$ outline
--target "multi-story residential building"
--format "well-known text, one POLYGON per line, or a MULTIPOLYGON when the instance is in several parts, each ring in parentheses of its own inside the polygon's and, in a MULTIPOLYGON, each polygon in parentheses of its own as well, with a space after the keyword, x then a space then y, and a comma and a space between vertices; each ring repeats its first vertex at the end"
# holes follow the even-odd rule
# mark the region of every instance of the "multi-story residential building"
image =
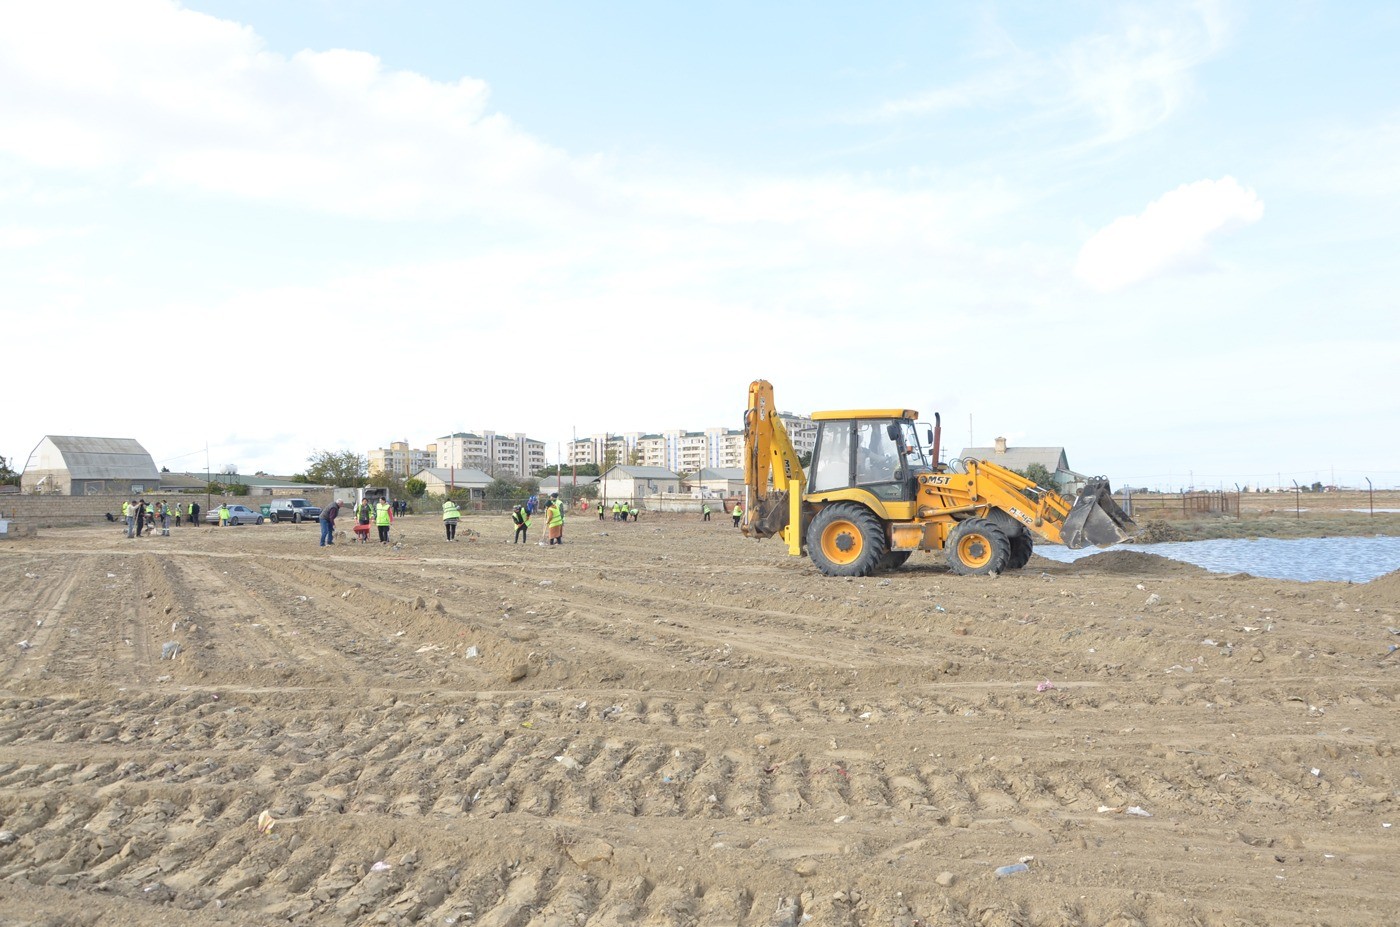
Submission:
POLYGON ((809 418, 798 416, 788 412, 781 412, 777 415, 784 425, 795 451, 799 454, 810 454, 814 451, 817 431, 817 424, 809 418))
POLYGON ((439 438, 436 443, 437 451, 434 464, 437 468, 472 467, 480 469, 494 476, 508 476, 528 477, 546 467, 545 443, 541 441, 530 439, 522 433, 507 435, 485 430, 480 434, 459 432, 439 438))
POLYGON ((407 441, 391 442, 390 447, 371 449, 368 454, 368 470, 371 474, 378 472, 407 479, 421 470, 433 466, 435 461, 435 451, 432 445, 425 449, 412 449, 407 441))
MULTIPOLYGON (((577 439, 568 445, 567 463, 577 465, 606 463, 651 467, 663 467, 678 473, 693 473, 702 468, 730 468, 743 466, 743 430, 713 426, 702 431, 678 429, 646 433, 605 433, 577 439)), ((815 443, 816 426, 811 420, 786 413, 780 414, 799 453, 811 453, 815 443)))

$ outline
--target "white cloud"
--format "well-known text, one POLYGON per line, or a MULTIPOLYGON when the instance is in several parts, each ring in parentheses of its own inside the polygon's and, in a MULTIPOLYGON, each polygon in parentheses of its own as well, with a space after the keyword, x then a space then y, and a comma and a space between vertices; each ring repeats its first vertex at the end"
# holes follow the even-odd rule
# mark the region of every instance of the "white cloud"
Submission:
POLYGON ((1081 249, 1075 269, 1076 276, 1091 287, 1101 291, 1119 290, 1157 275, 1198 262, 1205 254, 1208 238, 1220 232, 1259 220, 1263 213, 1263 204, 1253 190, 1244 188, 1231 176, 1216 180, 1203 180, 1183 185, 1150 203, 1140 215, 1121 216, 1091 236, 1081 249))
POLYGON ((1121 18, 1114 28, 1082 36, 1049 53, 1031 50, 1012 41, 1013 25, 988 30, 996 39, 983 55, 997 63, 974 78, 883 102, 853 121, 886 122, 1020 100, 1049 117, 1059 119, 1089 117, 1096 128, 1092 145, 1121 141, 1162 124, 1182 107, 1192 91, 1194 69, 1221 52, 1229 32, 1227 20, 1215 0, 1200 0, 1182 9, 1132 7, 1118 14, 1121 18))
POLYGON ((298 203, 329 212, 392 217, 485 210, 508 200, 544 205, 534 189, 578 183, 589 163, 570 159, 487 109, 488 89, 482 81, 467 78, 444 84, 410 72, 387 70, 375 56, 354 50, 302 51, 289 58, 269 51, 252 29, 183 9, 169 0, 134 0, 119 4, 52 1, 38 4, 9 4, 0 13, 0 86, 25 89, 0 95, 0 150, 41 168, 74 171, 111 171, 148 186, 298 203))
POLYGON ((1137 10, 1129 14, 1117 33, 1087 36, 1070 45, 1057 64, 1067 78, 1069 100, 1074 107, 1092 112, 1102 128, 1098 142, 1114 142, 1144 132, 1166 121, 1182 106, 1193 88, 1192 71, 1223 49, 1228 27, 1217 3, 1203 0, 1171 15, 1137 10))

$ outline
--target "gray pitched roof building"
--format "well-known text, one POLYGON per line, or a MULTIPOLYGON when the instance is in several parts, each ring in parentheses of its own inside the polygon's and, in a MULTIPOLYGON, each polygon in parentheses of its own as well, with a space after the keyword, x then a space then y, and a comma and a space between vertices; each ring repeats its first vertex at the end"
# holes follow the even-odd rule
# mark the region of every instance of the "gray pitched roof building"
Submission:
POLYGON ((21 477, 23 491, 72 495, 89 495, 155 492, 160 483, 160 474, 151 456, 135 439, 98 437, 49 435, 44 437, 31 454, 21 477))

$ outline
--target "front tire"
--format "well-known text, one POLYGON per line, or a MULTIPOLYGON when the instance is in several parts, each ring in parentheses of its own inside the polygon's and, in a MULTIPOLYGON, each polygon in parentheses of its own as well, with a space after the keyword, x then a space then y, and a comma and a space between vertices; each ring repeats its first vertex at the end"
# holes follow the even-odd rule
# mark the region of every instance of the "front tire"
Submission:
POLYGON ((264 522, 264 518, 260 515, 256 518, 255 525, 262 525, 264 522))
POLYGON ((808 551, 813 561, 824 574, 831 576, 867 576, 872 574, 880 565, 887 552, 887 542, 883 524, 869 509, 855 503, 839 502, 828 505, 817 514, 809 527, 807 539, 808 551))
POLYGON ((947 559, 953 572, 959 575, 984 575, 997 574, 1005 570, 1010 554, 1010 542, 1002 529, 989 520, 975 518, 961 522, 950 535, 947 546, 947 559))
POLYGON ((302 517, 300 512, 293 513, 293 520, 294 524, 298 524, 302 521, 302 517))
POLYGON ((1007 569, 1020 569, 1026 566, 1030 559, 1033 552, 1033 538, 1028 532, 1024 531, 1010 539, 1010 553, 1006 565, 1007 569))

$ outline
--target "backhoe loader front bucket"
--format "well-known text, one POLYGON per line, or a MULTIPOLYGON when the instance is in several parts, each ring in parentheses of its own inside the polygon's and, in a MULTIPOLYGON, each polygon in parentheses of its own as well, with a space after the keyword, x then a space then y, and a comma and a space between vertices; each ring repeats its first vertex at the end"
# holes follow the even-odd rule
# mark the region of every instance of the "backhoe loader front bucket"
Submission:
POLYGON ((1069 549, 1079 549, 1087 546, 1108 547, 1127 540, 1132 536, 1137 526, 1112 498, 1109 482, 1104 479, 1093 479, 1088 482, 1078 496, 1061 529, 1062 541, 1069 549))

